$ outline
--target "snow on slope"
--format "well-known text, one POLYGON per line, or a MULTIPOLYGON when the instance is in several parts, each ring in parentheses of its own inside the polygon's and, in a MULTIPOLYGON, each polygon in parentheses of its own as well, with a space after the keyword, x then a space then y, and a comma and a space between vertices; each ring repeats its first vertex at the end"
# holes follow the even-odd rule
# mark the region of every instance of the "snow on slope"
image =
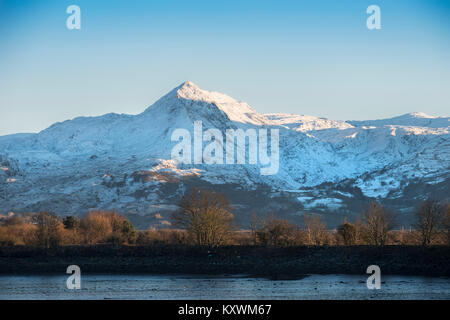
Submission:
POLYGON ((333 128, 341 129, 352 128, 353 126, 346 122, 342 121, 337 121, 311 116, 291 114, 279 113, 273 113, 269 114, 265 114, 265 117, 270 120, 272 124, 282 125, 294 130, 304 132, 319 130, 323 130, 333 128))
MULTIPOLYGON (((332 183, 337 186, 345 181, 368 197, 401 198, 405 189, 413 181, 432 185, 450 179, 450 159, 449 118, 427 116, 418 112, 389 119, 368 121, 335 121, 316 117, 284 114, 259 114, 247 104, 220 93, 203 90, 191 82, 184 82, 138 115, 108 114, 98 117, 81 117, 55 124, 37 134, 12 135, 0 137, 0 210, 48 209, 59 212, 74 212, 98 207, 119 209, 144 215, 150 206, 165 207, 172 205, 174 195, 180 195, 185 189, 186 179, 197 179, 216 185, 233 185, 245 190, 256 190, 265 184, 274 192, 286 190, 299 190, 298 199, 304 199, 305 206, 331 204, 334 208, 344 205, 338 200, 320 200, 316 194, 313 202, 309 195, 301 193, 304 188, 316 188, 325 183, 332 183), (280 128, 280 170, 275 176, 261 176, 259 168, 251 165, 177 165, 169 158, 174 143, 169 140, 174 129, 185 128, 192 132, 195 120, 202 120, 204 129, 217 128, 223 132, 229 128, 280 128)), ((328 195, 324 195, 323 199, 335 199, 328 195)))

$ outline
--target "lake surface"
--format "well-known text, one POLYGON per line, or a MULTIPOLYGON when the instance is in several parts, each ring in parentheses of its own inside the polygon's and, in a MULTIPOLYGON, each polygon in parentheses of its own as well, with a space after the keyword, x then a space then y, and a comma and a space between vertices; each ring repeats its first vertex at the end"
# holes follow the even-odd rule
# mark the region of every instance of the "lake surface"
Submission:
POLYGON ((450 279, 406 276, 382 276, 381 290, 367 290, 366 282, 368 275, 309 275, 297 280, 272 280, 244 276, 154 275, 81 275, 81 290, 69 290, 66 286, 67 275, 16 276, 0 275, 0 299, 139 299, 450 299, 450 279))

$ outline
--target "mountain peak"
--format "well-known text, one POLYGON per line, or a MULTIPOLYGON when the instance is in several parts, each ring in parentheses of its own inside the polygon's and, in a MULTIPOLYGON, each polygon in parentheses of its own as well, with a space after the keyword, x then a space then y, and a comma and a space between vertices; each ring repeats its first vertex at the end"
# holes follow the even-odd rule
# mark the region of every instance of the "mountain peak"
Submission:
POLYGON ((224 102, 233 103, 237 103, 236 100, 226 95, 219 92, 214 92, 201 89, 198 85, 191 81, 185 81, 173 89, 159 100, 176 99, 184 99, 188 100, 201 101, 209 103, 217 103, 224 102))
POLYGON ((236 104, 240 102, 227 95, 219 92, 203 90, 197 85, 191 81, 186 81, 172 91, 176 92, 176 97, 178 98, 197 101, 201 101, 209 103, 213 103, 217 105, 219 104, 226 103, 236 104))
POLYGON ((182 98, 196 100, 201 100, 201 98, 208 92, 206 91, 201 89, 201 88, 191 81, 187 81, 185 82, 184 82, 179 86, 175 88, 176 93, 178 98, 182 98))
POLYGON ((254 110, 246 103, 235 99, 225 94, 218 92, 204 90, 191 81, 186 81, 176 87, 143 112, 147 114, 151 112, 170 112, 176 108, 180 108, 188 111, 188 113, 198 117, 201 115, 205 116, 208 113, 210 118, 212 110, 217 110, 226 115, 231 121, 248 124, 259 125, 267 124, 268 120, 254 110))
POLYGON ((193 82, 189 80, 182 83, 177 87, 176 86, 177 91, 194 90, 201 90, 200 87, 193 82))
POLYGON ((183 88, 195 88, 200 89, 195 83, 189 80, 184 82, 178 87, 183 88))

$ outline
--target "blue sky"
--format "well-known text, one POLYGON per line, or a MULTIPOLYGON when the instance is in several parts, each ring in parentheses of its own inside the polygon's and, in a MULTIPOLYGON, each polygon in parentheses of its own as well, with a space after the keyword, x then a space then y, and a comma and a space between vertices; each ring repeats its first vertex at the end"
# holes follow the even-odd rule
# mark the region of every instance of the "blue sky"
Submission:
POLYGON ((337 119, 371 119, 389 117, 409 112, 420 111, 433 115, 450 115, 450 1, 379 0, 363 1, 283 1, 245 0, 210 1, 60 0, 0 0, 0 135, 21 132, 37 132, 56 122, 83 115, 99 115, 110 112, 138 114, 182 81, 191 80, 204 89, 223 92, 239 100, 244 100, 260 113, 276 112, 299 113, 337 119), (81 30, 67 30, 66 25, 66 7, 76 3, 81 9, 81 30), (381 30, 367 30, 366 25, 366 7, 376 3, 381 9, 381 30))

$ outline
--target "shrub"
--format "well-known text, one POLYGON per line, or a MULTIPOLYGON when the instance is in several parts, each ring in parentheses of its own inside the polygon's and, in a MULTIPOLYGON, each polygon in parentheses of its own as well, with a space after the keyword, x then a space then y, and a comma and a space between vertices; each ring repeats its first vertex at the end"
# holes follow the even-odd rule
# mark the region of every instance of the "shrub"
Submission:
POLYGON ((338 227, 337 233, 344 245, 355 245, 357 242, 357 235, 358 231, 355 225, 351 223, 346 222, 344 223, 338 227))
POLYGON ((71 216, 67 216, 63 218, 63 222, 65 230, 66 229, 76 229, 79 227, 80 223, 79 219, 77 217, 71 216))
POLYGON ((113 211, 92 211, 82 218, 80 222, 80 231, 84 243, 89 244, 103 243, 126 244, 124 243, 131 244, 135 243, 138 235, 133 225, 124 217, 113 211))
POLYGON ((299 235, 298 228, 287 220, 277 219, 272 217, 269 221, 263 222, 262 226, 256 229, 256 237, 258 242, 265 245, 278 246, 288 246, 292 245, 299 244, 299 235))

